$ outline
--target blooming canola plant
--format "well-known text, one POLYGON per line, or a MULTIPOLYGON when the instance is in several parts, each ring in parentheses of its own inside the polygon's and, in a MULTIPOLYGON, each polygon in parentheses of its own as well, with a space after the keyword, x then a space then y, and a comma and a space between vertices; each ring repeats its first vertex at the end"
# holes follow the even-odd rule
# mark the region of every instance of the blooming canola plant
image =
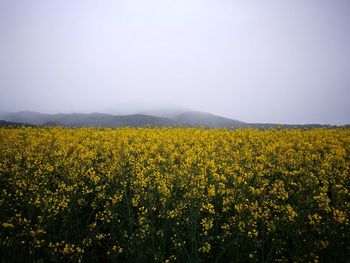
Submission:
POLYGON ((323 261, 344 262, 350 257, 350 129, 279 130, 264 130, 241 129, 232 131, 223 129, 168 128, 156 129, 147 128, 95 129, 40 128, 0 128, 0 253, 3 261, 21 261, 24 257, 31 261, 68 261, 199 262, 323 261))

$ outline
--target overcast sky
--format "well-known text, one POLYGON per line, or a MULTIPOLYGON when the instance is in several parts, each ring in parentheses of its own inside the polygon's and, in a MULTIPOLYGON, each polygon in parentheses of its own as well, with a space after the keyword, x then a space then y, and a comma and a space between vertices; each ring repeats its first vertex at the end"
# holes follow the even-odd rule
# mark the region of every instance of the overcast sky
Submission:
POLYGON ((0 110, 9 111, 31 110, 43 112, 86 112, 133 108, 137 110, 153 107, 180 107, 209 112, 249 122, 310 123, 323 123, 342 124, 350 122, 350 0, 108 0, 0 0, 0 110))

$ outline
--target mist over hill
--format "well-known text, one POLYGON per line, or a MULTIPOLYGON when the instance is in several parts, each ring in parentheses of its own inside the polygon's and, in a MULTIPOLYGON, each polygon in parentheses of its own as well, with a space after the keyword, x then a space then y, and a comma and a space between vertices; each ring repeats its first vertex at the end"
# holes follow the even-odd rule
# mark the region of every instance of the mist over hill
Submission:
POLYGON ((113 128, 120 127, 136 127, 155 126, 162 127, 175 126, 177 123, 169 119, 140 114, 124 115, 117 115, 98 113, 82 113, 60 114, 48 114, 26 111, 24 112, 5 113, 0 113, 0 119, 11 122, 24 123, 36 125, 58 126, 71 127, 109 127, 113 128))
POLYGON ((124 103, 113 106, 108 107, 97 112, 115 115, 127 115, 140 114, 147 115, 164 118, 169 118, 171 119, 180 114, 186 112, 193 111, 191 109, 184 107, 176 105, 170 105, 154 104, 156 105, 144 103, 140 105, 132 103, 124 103))
POLYGON ((245 123, 240 121, 222 117, 210 113, 193 111, 188 111, 190 112, 185 112, 175 116, 173 118, 174 121, 181 123, 188 126, 202 126, 208 128, 218 128, 222 127, 226 128, 233 127, 241 127, 245 125, 245 123))
POLYGON ((81 113, 59 114, 48 114, 30 111, 16 112, 0 112, 0 119, 8 122, 23 123, 34 125, 62 126, 69 127, 109 127, 113 128, 120 127, 143 127, 147 126, 156 127, 176 127, 174 126, 191 127, 218 128, 229 128, 242 127, 246 125, 244 122, 230 119, 208 113, 195 111, 186 111, 184 112, 179 109, 156 109, 158 110, 146 111, 142 114, 117 115, 102 113, 81 113))
POLYGON ((30 111, 14 112, 0 112, 0 116, 3 126, 28 125, 51 126, 76 127, 103 127, 107 128, 130 127, 192 127, 215 128, 226 128, 230 129, 239 128, 252 128, 267 129, 280 127, 289 129, 296 128, 330 128, 338 126, 315 124, 307 124, 305 125, 291 124, 257 123, 249 123, 220 116, 205 112, 193 111, 185 111, 185 112, 170 110, 149 112, 155 115, 147 114, 140 114, 118 115, 103 113, 67 113, 49 114, 30 111))

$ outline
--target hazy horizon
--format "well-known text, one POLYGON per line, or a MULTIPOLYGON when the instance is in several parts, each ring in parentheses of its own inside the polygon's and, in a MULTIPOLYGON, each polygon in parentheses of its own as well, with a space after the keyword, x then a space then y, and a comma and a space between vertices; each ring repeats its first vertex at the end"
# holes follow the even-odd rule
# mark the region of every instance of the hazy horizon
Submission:
POLYGON ((246 122, 275 123, 291 123, 350 124, 350 29, 350 2, 345 0, 289 0, 285 1, 271 0, 148 0, 55 1, 33 0, 0 1, 0 111, 34 111, 46 113, 93 112, 128 113, 161 109, 184 109, 207 112, 246 122))

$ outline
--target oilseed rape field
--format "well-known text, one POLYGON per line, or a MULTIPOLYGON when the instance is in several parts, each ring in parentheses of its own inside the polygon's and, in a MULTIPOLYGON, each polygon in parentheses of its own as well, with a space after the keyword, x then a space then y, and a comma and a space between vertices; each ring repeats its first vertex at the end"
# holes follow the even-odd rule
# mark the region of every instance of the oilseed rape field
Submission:
POLYGON ((0 256, 2 262, 244 262, 350 262, 350 129, 341 129, 286 130, 280 129, 262 131, 249 129, 238 130, 181 128, 163 128, 79 129, 22 127, 22 128, 0 128, 0 256))

